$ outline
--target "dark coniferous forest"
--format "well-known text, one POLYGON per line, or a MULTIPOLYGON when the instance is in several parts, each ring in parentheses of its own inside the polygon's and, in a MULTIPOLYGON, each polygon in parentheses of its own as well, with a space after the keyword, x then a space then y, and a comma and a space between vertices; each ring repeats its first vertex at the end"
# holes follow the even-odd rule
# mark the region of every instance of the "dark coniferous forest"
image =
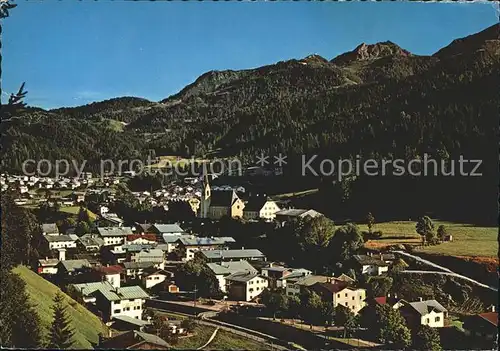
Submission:
POLYGON ((144 159, 153 149, 156 155, 215 157, 235 156, 246 162, 254 162, 256 154, 287 154, 289 161, 287 173, 297 172, 293 166, 303 153, 333 159, 362 157, 366 158, 411 160, 426 153, 437 159, 451 160, 460 158, 483 160, 480 177, 360 177, 348 184, 332 184, 328 178, 321 180, 321 188, 315 199, 331 216, 354 217, 378 210, 377 217, 416 217, 427 211, 438 217, 458 220, 495 223, 498 179, 498 136, 500 52, 499 24, 479 33, 454 41, 431 56, 416 56, 391 42, 360 46, 331 60, 315 55, 248 70, 207 72, 178 93, 158 102, 132 97, 123 97, 72 108, 48 110, 28 106, 23 113, 12 116, 2 114, 1 130, 3 171, 19 172, 25 159, 63 159, 84 161, 96 170, 101 159, 144 159))

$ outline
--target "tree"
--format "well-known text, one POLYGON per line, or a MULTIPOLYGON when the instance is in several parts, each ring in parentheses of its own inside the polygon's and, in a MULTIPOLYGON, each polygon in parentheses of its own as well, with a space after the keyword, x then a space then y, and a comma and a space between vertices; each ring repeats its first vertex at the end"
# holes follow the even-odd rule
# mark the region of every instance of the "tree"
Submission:
POLYGON ((387 296, 387 295, 391 288, 393 283, 393 279, 391 277, 387 276, 373 276, 368 279, 368 290, 372 297, 376 297, 387 296))
POLYGON ((49 341, 48 348, 53 349, 67 349, 72 346, 73 343, 74 331, 71 327, 69 317, 66 310, 67 307, 64 302, 64 296, 61 292, 57 292, 54 298, 53 315, 53 321, 50 330, 49 335, 50 339, 49 341))
POLYGON ((181 323, 181 327, 186 329, 187 331, 191 333, 195 330, 197 323, 195 319, 191 317, 184 319, 181 323))
POLYGON ((88 223, 83 221, 79 221, 81 222, 78 222, 75 229, 75 233, 80 236, 90 232, 90 228, 88 223))
POLYGON ((336 260, 346 261, 352 258, 352 257, 356 252, 359 249, 363 246, 364 240, 362 235, 358 227, 355 224, 349 223, 336 230, 335 234, 330 243, 331 251, 334 251, 334 256, 336 260))
POLYGON ((375 222, 375 218, 373 216, 371 212, 370 211, 367 215, 366 219, 369 233, 371 234, 372 233, 372 229, 375 222))
POLYGON ((269 290, 265 290, 262 296, 262 301, 264 305, 268 308, 273 315, 273 318, 275 318, 277 313, 278 315, 287 311, 289 307, 289 302, 287 296, 281 292, 270 292, 269 290))
POLYGON ((448 235, 446 226, 444 225, 440 225, 437 230, 437 236, 440 241, 444 241, 445 237, 448 235))
POLYGON ((424 244, 426 240, 430 242, 434 236, 434 224, 431 219, 427 216, 424 216, 419 218, 416 224, 416 232, 422 237, 422 241, 424 244))
POLYGON ((39 316, 33 305, 29 301, 29 297, 25 288, 25 282, 16 274, 11 271, 9 267, 2 265, 0 272, 0 297, 0 345, 5 348, 26 349, 36 349, 42 347, 41 336, 41 329, 39 316))
POLYGON ((295 295, 291 295, 293 296, 288 296, 288 315, 293 319, 300 318, 300 310, 301 302, 299 297, 295 295))
POLYGON ((357 326, 357 322, 356 317, 352 311, 346 307, 339 304, 335 307, 334 320, 334 324, 337 326, 344 326, 344 338, 351 336, 353 331, 357 326))
POLYGON ((87 209, 82 206, 80 206, 79 212, 77 218, 78 222, 84 222, 88 224, 92 221, 91 220, 87 209))
POLYGON ((426 325, 420 325, 414 337, 413 342, 413 348, 419 350, 423 350, 438 351, 442 350, 441 342, 439 333, 437 330, 426 325))
POLYGON ((222 294, 219 287, 219 283, 212 270, 211 270, 202 262, 196 258, 189 261, 180 267, 176 276, 176 282, 183 290, 190 291, 196 291, 197 297, 211 297, 215 298, 221 296, 222 294))
POLYGON ((405 348, 409 346, 408 338, 407 336, 410 332, 403 317, 398 310, 394 309, 389 305, 380 305, 376 304, 375 309, 374 322, 371 327, 373 331, 374 331, 379 342, 384 343, 404 343, 398 346, 405 348), (399 335, 403 333, 403 337, 399 335))
POLYGON ((323 303, 319 295, 314 292, 306 291, 301 296, 301 313, 300 313, 302 317, 306 323, 314 324, 316 323, 321 324, 321 311, 323 303))

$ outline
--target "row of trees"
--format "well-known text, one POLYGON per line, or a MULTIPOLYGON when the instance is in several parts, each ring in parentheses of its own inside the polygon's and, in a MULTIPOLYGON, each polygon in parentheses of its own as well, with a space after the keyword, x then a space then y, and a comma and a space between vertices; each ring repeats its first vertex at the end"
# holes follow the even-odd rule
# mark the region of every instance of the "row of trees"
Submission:
POLYGON ((434 223, 430 217, 426 216, 421 216, 418 220, 416 224, 416 231, 422 238, 422 243, 424 244, 426 243, 434 245, 445 240, 445 239, 448 234, 447 229, 444 225, 440 225, 437 229, 437 232, 436 232, 434 223))

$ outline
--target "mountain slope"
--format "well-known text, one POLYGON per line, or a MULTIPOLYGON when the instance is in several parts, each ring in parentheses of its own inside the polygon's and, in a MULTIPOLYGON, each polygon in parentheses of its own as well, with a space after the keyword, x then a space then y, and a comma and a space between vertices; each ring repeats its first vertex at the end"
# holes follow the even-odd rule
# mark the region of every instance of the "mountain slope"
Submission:
MULTIPOLYGON (((52 311, 53 298, 60 289, 56 286, 41 277, 24 266, 19 266, 13 270, 17 274, 26 282, 26 288, 31 300, 35 305, 45 331, 45 337, 53 320, 52 311)), ((92 349, 92 343, 96 344, 98 341, 98 333, 108 334, 106 328, 99 318, 65 294, 65 301, 67 304, 67 310, 71 320, 71 324, 75 332, 73 348, 80 349, 92 349)))

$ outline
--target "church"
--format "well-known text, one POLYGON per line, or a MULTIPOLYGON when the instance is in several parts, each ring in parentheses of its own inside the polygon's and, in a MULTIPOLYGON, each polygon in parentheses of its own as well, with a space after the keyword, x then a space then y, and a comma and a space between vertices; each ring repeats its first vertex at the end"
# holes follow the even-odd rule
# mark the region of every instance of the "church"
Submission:
POLYGON ((245 206, 244 202, 240 199, 234 190, 228 191, 211 191, 209 180, 206 174, 203 179, 203 190, 201 198, 199 216, 201 218, 219 219, 224 216, 229 216, 235 218, 243 218, 243 210, 245 206))

